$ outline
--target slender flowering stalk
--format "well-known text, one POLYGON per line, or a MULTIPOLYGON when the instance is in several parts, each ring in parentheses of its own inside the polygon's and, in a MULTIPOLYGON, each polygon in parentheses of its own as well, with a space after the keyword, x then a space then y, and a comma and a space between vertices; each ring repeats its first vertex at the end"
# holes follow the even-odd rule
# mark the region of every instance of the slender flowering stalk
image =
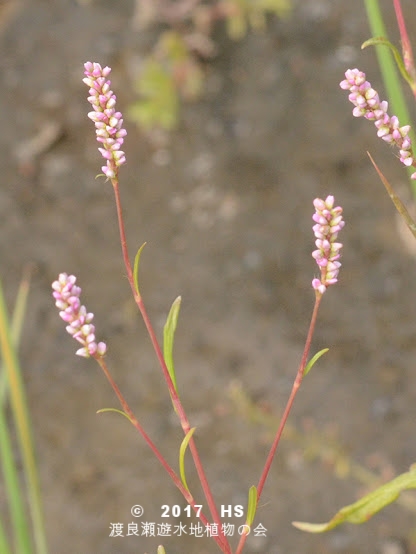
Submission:
MULTIPOLYGON (((365 73, 355 69, 348 69, 345 74, 346 79, 339 84, 342 89, 350 91, 349 100, 354 104, 353 115, 356 117, 363 117, 374 122, 377 129, 377 135, 389 144, 394 145, 399 149, 400 160, 407 168, 415 164, 411 141, 409 134, 410 126, 406 125, 401 127, 397 116, 388 116, 388 101, 380 101, 378 93, 372 88, 370 83, 366 79, 365 73)), ((411 175, 411 179, 416 179, 416 172, 411 175)))
MULTIPOLYGON (((314 279, 312 285, 316 292, 314 306, 302 356, 294 382, 274 439, 265 462, 257 487, 257 503, 259 503, 274 457, 296 396, 305 375, 309 353, 316 324, 320 304, 327 286, 336 283, 340 264, 338 260, 340 256, 339 252, 342 245, 335 242, 339 231, 343 228, 345 224, 342 218, 342 207, 334 207, 334 196, 328 196, 325 200, 315 199, 313 203, 316 211, 312 218, 316 223, 313 228, 316 238, 317 250, 312 254, 321 270, 321 279, 314 279)), ((235 554, 241 554, 248 534, 242 533, 235 554)))
POLYGON ((342 208, 338 206, 334 208, 334 196, 329 196, 324 200, 317 198, 313 203, 316 210, 312 218, 317 223, 312 227, 316 238, 315 243, 318 249, 311 253, 321 271, 320 279, 316 278, 312 280, 312 286, 318 293, 323 294, 328 286, 336 283, 338 279, 338 275, 341 264, 339 261, 340 255, 341 243, 335 242, 338 236, 339 231, 344 227, 345 223, 342 217, 342 208))
MULTIPOLYGON (((112 70, 107 67, 103 68, 97 63, 88 62, 84 64, 86 77, 82 80, 90 87, 90 95, 88 99, 95 110, 87 115, 95 122, 97 139, 104 147, 98 149, 107 161, 107 165, 102 168, 106 176, 111 179, 115 196, 122 253, 128 279, 136 303, 141 313, 168 386, 170 393, 184 433, 187 437, 191 429, 190 424, 173 383, 161 349, 145 308, 142 298, 136 286, 131 263, 129 257, 119 189, 118 168, 126 161, 124 152, 119 149, 123 143, 126 132, 122 127, 122 116, 120 112, 115 112, 116 97, 110 89, 111 83, 105 79, 112 70)), ((215 539, 224 553, 231 553, 231 548, 221 526, 221 520, 193 438, 189 439, 189 446, 204 494, 213 519, 219 530, 219 534, 215 539)), ((103 366, 103 359, 96 360, 103 366)), ((112 377, 105 371, 108 379, 112 377)), ((183 494, 188 501, 187 495, 183 494)))
MULTIPOLYGON (((86 308, 80 303, 81 288, 76 285, 76 277, 62 272, 56 281, 52 282, 53 295, 56 305, 60 311, 59 316, 69 324, 66 328, 69 333, 84 346, 75 353, 84 357, 94 357, 100 366, 119 400, 125 413, 130 421, 142 436, 187 501, 193 508, 205 527, 209 526, 209 522, 190 492, 183 484, 180 478, 171 467, 137 420, 112 377, 106 365, 104 357, 107 347, 104 342, 97 343, 95 337, 95 328, 92 322, 94 315, 87 312, 86 308)), ((231 551, 224 534, 222 532, 213 537, 223 552, 229 554, 231 551)))
POLYGON ((90 87, 88 100, 92 106, 94 111, 88 113, 88 117, 95 123, 97 140, 103 145, 98 149, 106 161, 106 166, 102 166, 102 171, 108 178, 113 179, 117 176, 119 166, 126 162, 125 153, 120 149, 128 132, 122 127, 123 121, 121 112, 117 112, 115 108, 116 102, 116 97, 111 88, 111 83, 107 78, 111 71, 109 67, 102 68, 98 63, 86 62, 84 65, 85 69, 83 82, 90 87))
POLYGON ((53 294, 55 300, 55 304, 60 310, 59 316, 68 324, 66 328, 67 332, 84 346, 75 353, 80 356, 87 357, 93 356, 101 357, 105 354, 107 346, 104 342, 97 343, 95 337, 95 327, 92 323, 94 315, 87 312, 86 308, 81 304, 80 300, 81 288, 76 285, 76 277, 65 273, 61 273, 56 281, 52 282, 53 294))

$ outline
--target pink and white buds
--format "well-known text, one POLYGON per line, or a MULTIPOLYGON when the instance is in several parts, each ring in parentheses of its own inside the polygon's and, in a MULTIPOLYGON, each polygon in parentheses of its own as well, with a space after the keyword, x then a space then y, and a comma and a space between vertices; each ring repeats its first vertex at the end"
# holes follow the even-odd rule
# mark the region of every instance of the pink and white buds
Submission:
MULTIPOLYGON (((387 112, 388 106, 388 101, 381 101, 377 92, 372 88, 370 83, 366 79, 366 74, 356 69, 348 69, 345 74, 346 79, 339 84, 342 89, 350 91, 349 100, 354 104, 353 115, 356 117, 363 117, 374 122, 377 129, 377 135, 386 142, 396 146, 399 150, 400 160, 405 166, 409 167, 415 163, 413 155, 411 140, 409 136, 410 125, 400 126, 397 116, 389 116, 387 112)), ((411 175, 411 179, 416 179, 416 172, 411 175)))
POLYGON ((108 67, 102 68, 99 63, 86 62, 84 65, 85 69, 83 82, 90 87, 88 100, 92 106, 94 111, 88 113, 88 117, 95 123, 97 140, 103 145, 98 149, 107 163, 102 168, 103 173, 110 179, 115 178, 118 172, 118 168, 126 162, 125 153, 120 149, 124 141, 127 131, 122 127, 123 121, 121 113, 116 111, 115 107, 116 103, 116 96, 110 88, 112 84, 107 78, 112 69, 108 67))
POLYGON ((338 206, 334 208, 334 196, 329 196, 324 200, 317 198, 313 203, 316 211, 312 217, 315 222, 313 229, 316 239, 315 243, 318 249, 311 253, 321 271, 320 279, 316 278, 312 281, 313 288, 320 293, 323 294, 328 286, 336 283, 338 279, 338 275, 341 264, 339 260, 340 256, 341 243, 336 242, 339 231, 344 227, 345 223, 342 217, 342 208, 338 206))
POLYGON ((76 277, 65 273, 61 273, 56 281, 52 282, 53 294, 55 300, 55 304, 58 308, 60 317, 68 324, 66 328, 67 332, 83 345, 75 354, 85 357, 96 356, 103 356, 106 351, 106 344, 102 342, 97 343, 95 337, 95 327, 92 323, 94 315, 87 312, 85 306, 81 305, 80 298, 81 288, 76 285, 76 277))

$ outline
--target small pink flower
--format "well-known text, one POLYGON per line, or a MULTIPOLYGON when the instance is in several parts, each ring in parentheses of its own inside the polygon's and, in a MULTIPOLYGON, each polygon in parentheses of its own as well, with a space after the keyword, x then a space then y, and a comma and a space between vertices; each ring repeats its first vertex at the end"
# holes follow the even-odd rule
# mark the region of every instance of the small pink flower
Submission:
POLYGON ((96 356, 103 356, 106 351, 106 344, 103 342, 96 343, 95 334, 95 328, 92 322, 94 315, 91 313, 87 313, 85 306, 81 305, 80 298, 81 288, 76 285, 76 277, 65 273, 61 273, 56 281, 52 282, 53 294, 55 300, 55 304, 60 310, 59 315, 67 324, 66 331, 84 346, 75 352, 77 355, 85 357, 96 356))
POLYGON ((92 106, 94 111, 88 113, 88 117, 95 123, 97 140, 103 145, 98 149, 107 163, 102 168, 103 173, 110 179, 115 178, 118 172, 118 168, 126 162, 125 153, 120 149, 124 141, 127 131, 122 127, 123 123, 122 114, 115 109, 116 101, 116 96, 110 88, 112 84, 107 78, 112 69, 108 67, 102 68, 99 63, 86 62, 84 65, 85 69, 83 82, 90 87, 88 100, 92 106))
MULTIPOLYGON (((356 69, 348 69, 345 74, 346 79, 339 84, 342 89, 350 91, 349 99, 355 106, 352 114, 356 117, 363 117, 374 122, 377 129, 377 135, 386 142, 396 146, 399 150, 400 160, 405 166, 409 167, 415 163, 412 149, 411 140, 409 136, 410 125, 400 126, 397 116, 389 116, 387 112, 388 108, 388 101, 381 101, 377 92, 372 88, 370 83, 366 79, 366 74, 356 69)), ((416 172, 411 175, 411 179, 416 179, 416 172)))
POLYGON ((311 253, 321 271, 320 279, 316 278, 312 280, 312 285, 315 290, 321 294, 323 294, 328 286, 336 283, 338 279, 339 268, 341 267, 340 258, 340 250, 343 244, 336 242, 339 231, 344 227, 345 223, 342 217, 342 208, 338 206, 334 208, 334 196, 329 196, 324 200, 317 198, 313 203, 316 211, 312 218, 315 222, 313 229, 316 239, 315 243, 318 249, 311 253))

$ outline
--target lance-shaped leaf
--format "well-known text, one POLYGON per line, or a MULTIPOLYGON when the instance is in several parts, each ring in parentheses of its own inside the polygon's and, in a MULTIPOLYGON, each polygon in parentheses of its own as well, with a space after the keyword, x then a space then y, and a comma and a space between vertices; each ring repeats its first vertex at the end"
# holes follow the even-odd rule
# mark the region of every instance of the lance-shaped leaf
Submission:
POLYGON ((257 508, 258 497, 257 494, 257 488, 253 485, 252 485, 249 490, 248 499, 247 511, 246 524, 247 526, 251 527, 252 524, 254 520, 257 508))
POLYGON ((143 243, 141 247, 138 250, 136 254, 134 262, 133 277, 134 281, 135 289, 138 295, 140 296, 139 286, 138 281, 138 276, 140 257, 143 249, 146 244, 147 243, 143 243))
POLYGON ((364 49, 369 46, 382 45, 387 46, 392 52, 398 68, 400 71, 404 79, 412 86, 413 84, 411 77, 407 71, 405 65, 401 56, 398 50, 389 40, 384 37, 380 36, 369 39, 362 44, 361 48, 364 49))
POLYGON ((416 224, 414 220, 413 220, 405 206, 398 196, 395 193, 392 187, 379 168, 373 159, 371 155, 367 152, 368 155, 380 178, 384 185, 391 199, 400 215, 409 229, 412 233, 416 239, 416 224))
POLYGON ((130 416, 125 412, 121 410, 113 408, 105 408, 97 410, 97 414, 109 412, 114 412, 124 416, 125 417, 133 424, 133 422, 130 416))
POLYGON ((163 345, 165 362, 176 392, 177 390, 176 379, 173 358, 173 351, 174 337, 177 325, 181 301, 181 297, 180 296, 175 299, 172 305, 164 327, 164 340, 163 345))
POLYGON ((304 372, 304 376, 306 376, 313 366, 322 355, 323 355, 330 350, 327 348, 325 348, 315 354, 312 358, 308 363, 305 368, 304 372))
POLYGON ((292 522, 294 526, 301 530, 313 533, 320 533, 328 531, 343 523, 347 522, 357 524, 364 523, 386 506, 394 502, 399 496, 402 491, 416 488, 416 464, 413 464, 408 472, 404 473, 370 493, 366 495, 356 502, 343 508, 327 523, 317 524, 302 522, 292 522))
POLYGON ((187 484, 185 470, 185 462, 184 462, 186 450, 194 432, 196 428, 194 427, 189 430, 182 441, 179 453, 179 467, 182 483, 185 488, 189 493, 189 488, 187 484))

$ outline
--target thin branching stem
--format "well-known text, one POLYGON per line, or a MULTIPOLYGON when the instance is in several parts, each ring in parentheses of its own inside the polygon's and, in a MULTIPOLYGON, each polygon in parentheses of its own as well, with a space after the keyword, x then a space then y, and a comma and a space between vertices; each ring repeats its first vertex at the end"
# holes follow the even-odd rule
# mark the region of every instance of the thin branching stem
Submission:
MULTIPOLYGON (((118 178, 112 179, 112 181, 115 197, 119 227, 120 239, 123 258, 128 280, 136 303, 140 311, 155 352, 171 395, 172 401, 179 418, 184 434, 187 435, 191 427, 168 370, 163 354, 152 325, 147 313, 143 300, 140 294, 136 289, 134 281, 133 272, 129 257, 120 197, 118 178)), ((230 546, 223 532, 221 521, 198 451, 193 436, 189 442, 189 446, 203 491, 214 522, 218 525, 221 548, 225 554, 230 554, 231 550, 230 546)))

